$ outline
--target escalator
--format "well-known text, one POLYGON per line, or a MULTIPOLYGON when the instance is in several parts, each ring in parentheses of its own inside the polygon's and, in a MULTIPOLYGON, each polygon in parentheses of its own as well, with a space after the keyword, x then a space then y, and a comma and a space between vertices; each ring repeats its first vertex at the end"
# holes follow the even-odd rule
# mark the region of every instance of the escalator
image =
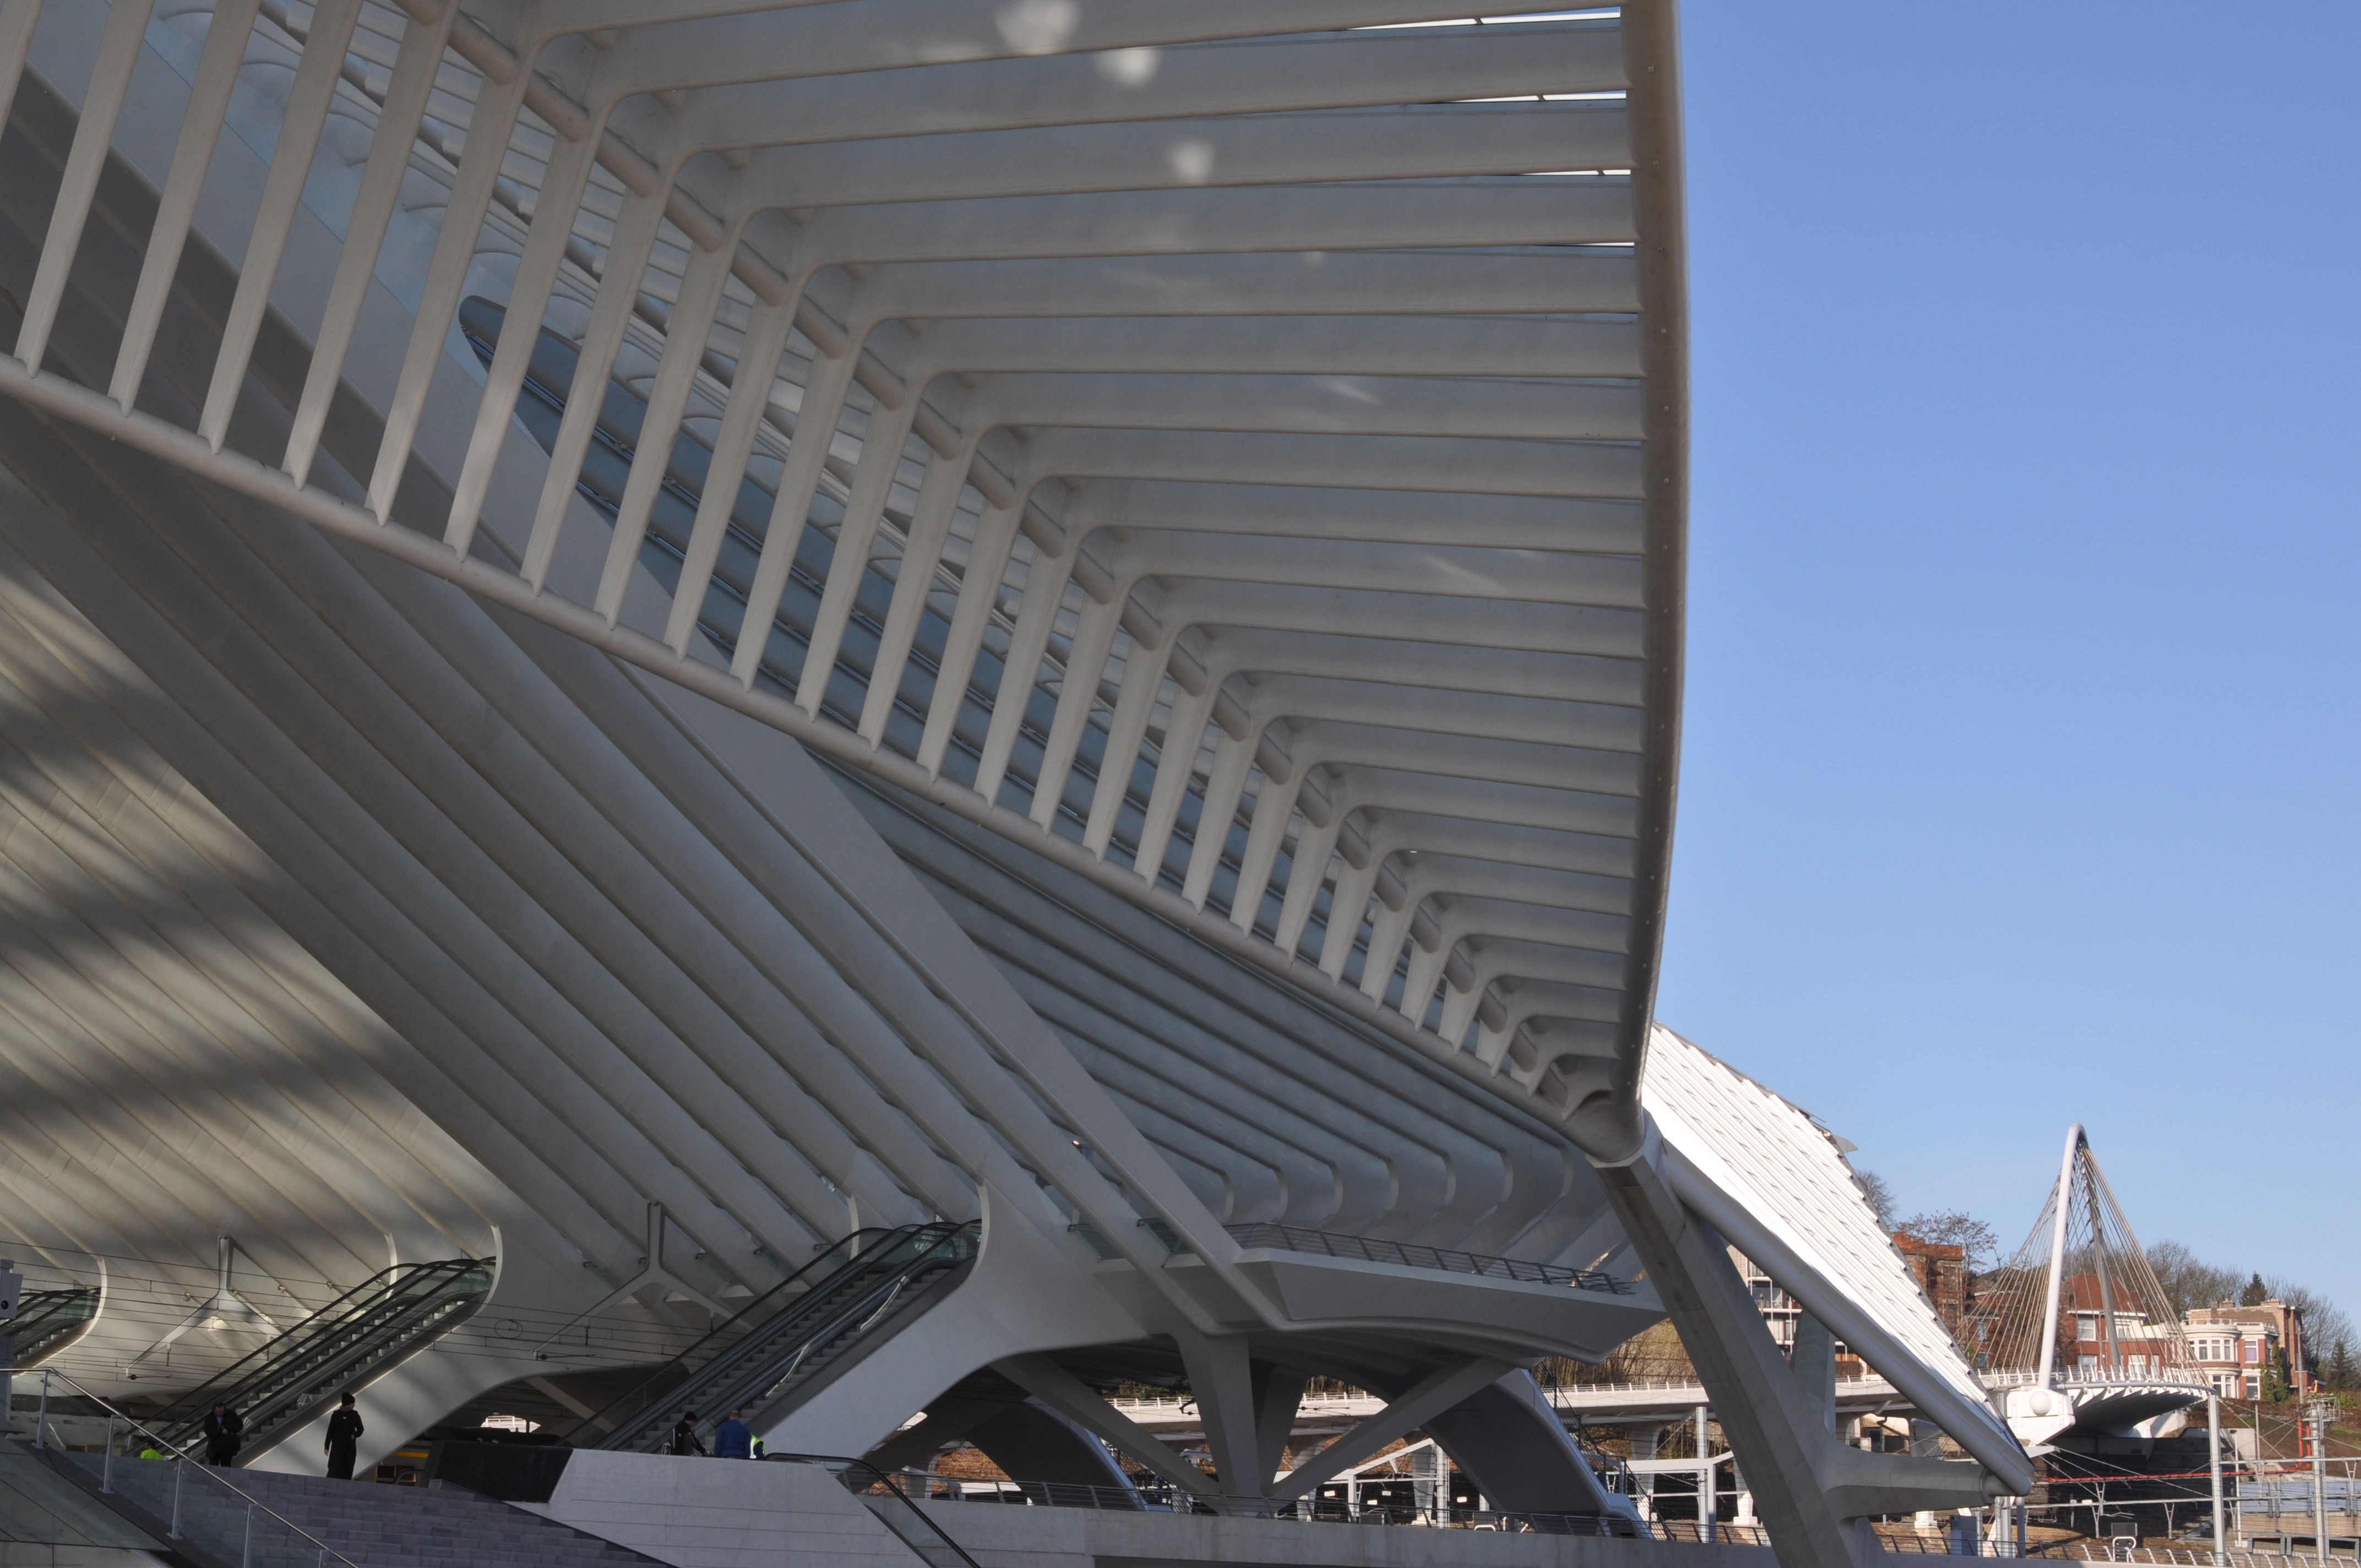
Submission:
POLYGON ((0 1324, 0 1332, 13 1339, 12 1365, 20 1369, 33 1367, 72 1343, 95 1315, 102 1297, 98 1287, 26 1292, 20 1299, 15 1319, 0 1324))
POLYGON ((694 1409, 710 1422, 734 1408, 747 1410, 749 1424, 759 1431, 822 1387, 964 1279, 976 1255, 980 1223, 937 1223, 891 1229, 865 1229, 846 1237, 589 1419, 571 1435, 576 1446, 644 1453, 659 1450, 684 1412, 694 1409))
POLYGON ((245 1419, 245 1454, 258 1453, 289 1431, 319 1415, 342 1393, 367 1382, 462 1321, 482 1304, 492 1285, 494 1259, 457 1259, 390 1266, 168 1406, 152 1423, 177 1448, 196 1442, 205 1415, 217 1400, 245 1419))

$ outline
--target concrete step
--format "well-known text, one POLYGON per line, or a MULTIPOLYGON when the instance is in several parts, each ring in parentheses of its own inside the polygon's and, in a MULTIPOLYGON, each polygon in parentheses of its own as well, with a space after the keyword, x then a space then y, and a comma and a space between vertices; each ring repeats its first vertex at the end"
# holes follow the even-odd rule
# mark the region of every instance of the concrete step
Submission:
MULTIPOLYGON (((456 1489, 404 1487, 240 1470, 223 1477, 261 1505, 362 1568, 643 1568, 656 1560, 522 1509, 456 1489)), ((192 1558, 226 1565, 250 1561, 253 1568, 318 1568, 319 1549, 258 1511, 254 1517, 252 1541, 247 1539, 247 1511, 243 1502, 192 1473, 181 1479, 180 1522, 192 1558)), ((173 1465, 118 1459, 114 1470, 117 1498, 150 1519, 170 1519, 173 1504, 173 1465)), ((100 1463, 95 1455, 71 1455, 69 1460, 95 1479, 100 1463)))

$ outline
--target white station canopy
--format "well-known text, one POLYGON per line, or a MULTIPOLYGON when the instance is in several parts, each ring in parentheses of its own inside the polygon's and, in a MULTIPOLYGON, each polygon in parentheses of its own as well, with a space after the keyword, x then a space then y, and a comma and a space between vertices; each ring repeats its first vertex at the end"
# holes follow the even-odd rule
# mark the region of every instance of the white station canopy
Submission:
POLYGON ((828 4, 361 0, 115 5, 8 8, 0 79, 61 59, 82 116, 71 164, 1 387, 569 630, 1049 855, 1563 1123, 1596 1152, 1629 1151, 1658 947, 1677 740, 1686 415, 1677 94, 1667 8, 1469 16, 1425 0, 840 0, 828 4), (110 387, 37 373, 109 143, 154 142, 130 82, 144 41, 191 83, 169 159, 132 159, 166 194, 110 387), (215 146, 240 137, 270 162, 208 400, 193 432, 137 408, 144 367, 215 146), (230 425, 267 306, 313 347, 294 428, 262 440, 230 425), (320 441, 340 384, 384 422, 373 472, 339 470, 320 441), (332 267, 286 264, 326 243, 332 267))

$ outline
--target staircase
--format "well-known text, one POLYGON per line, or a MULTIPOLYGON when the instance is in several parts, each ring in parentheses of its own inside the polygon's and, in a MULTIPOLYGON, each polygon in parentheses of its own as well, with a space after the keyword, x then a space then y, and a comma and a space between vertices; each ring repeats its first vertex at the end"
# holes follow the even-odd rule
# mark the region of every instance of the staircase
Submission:
POLYGON ((956 1285, 974 1259, 980 1224, 935 1223, 891 1230, 869 1229, 847 1236, 577 1428, 570 1439, 578 1446, 647 1453, 660 1449, 684 1411, 697 1409, 707 1432, 730 1409, 744 1408, 757 1431, 779 1419, 956 1285))
POLYGON ((185 1447, 198 1441, 203 1418, 216 1401, 225 1404, 245 1418, 244 1454, 257 1453, 330 1405, 341 1392, 358 1387, 462 1321, 478 1307, 490 1288, 494 1259, 459 1259, 390 1266, 168 1406, 150 1424, 175 1446, 185 1447))
POLYGON ((365 1568, 535 1568, 544 1564, 648 1564, 655 1560, 516 1507, 454 1488, 416 1488, 337 1482, 317 1477, 248 1473, 239 1484, 277 1511, 365 1568))
MULTIPOLYGON (((168 1543, 197 1568, 321 1568, 320 1547, 284 1527, 292 1523, 337 1557, 359 1568, 637 1568, 656 1560, 533 1513, 456 1488, 417 1488, 244 1470, 234 1485, 260 1506, 249 1512, 243 1498, 223 1488, 184 1477, 180 1498, 181 1540, 168 1543)), ((115 1491, 98 1499, 160 1541, 173 1515, 173 1464, 118 1459, 112 1471, 115 1491)), ((101 1455, 49 1452, 49 1462, 94 1494, 101 1470, 101 1455)))

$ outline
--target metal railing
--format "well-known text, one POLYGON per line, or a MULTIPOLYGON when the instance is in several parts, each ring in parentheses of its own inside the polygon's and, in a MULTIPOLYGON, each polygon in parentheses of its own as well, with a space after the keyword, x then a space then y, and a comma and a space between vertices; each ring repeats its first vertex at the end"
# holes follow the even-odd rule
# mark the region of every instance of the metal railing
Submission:
POLYGON ((577 1427, 572 1439, 587 1445, 611 1450, 646 1449, 664 1441, 673 1421, 696 1406, 715 1420, 736 1406, 763 1410, 782 1397, 791 1382, 816 1375, 851 1345, 906 1310, 917 1294, 909 1287, 927 1284, 975 1255, 978 1224, 939 1222, 891 1230, 867 1229, 845 1238, 577 1427))
MULTIPOLYGON (((1709 1401, 1701 1385, 1693 1378, 1629 1379, 1592 1384, 1543 1383, 1539 1386, 1545 1399, 1562 1413, 1579 1416, 1582 1409, 1593 1401, 1611 1401, 1624 1395, 1669 1395, 1664 1403, 1690 1406, 1709 1401)), ((1386 1400, 1367 1391, 1337 1394, 1306 1394, 1300 1406, 1299 1420, 1358 1419, 1383 1408, 1386 1400)), ((1197 1407, 1192 1399, 1174 1397, 1160 1398, 1115 1398, 1110 1402, 1126 1415, 1143 1423, 1181 1419, 1194 1414, 1197 1407)), ((1839 1380, 1835 1385, 1837 1400, 1891 1398, 1895 1394, 1891 1383, 1880 1376, 1839 1380)))
POLYGON ((23 1366, 36 1366, 74 1339, 97 1312, 102 1292, 97 1287, 77 1287, 60 1289, 28 1291, 20 1297, 16 1317, 4 1327, 16 1342, 16 1360, 23 1366))
POLYGON ((174 1401, 155 1419, 177 1445, 193 1441, 208 1410, 217 1400, 245 1414, 247 1440, 255 1442, 309 1418, 345 1387, 402 1357, 454 1325, 479 1306, 490 1289, 495 1260, 464 1258, 392 1266, 379 1272, 174 1401))
MULTIPOLYGON (((150 1450, 163 1454, 172 1468, 170 1510, 165 1537, 169 1542, 183 1540, 183 1491, 192 1471, 199 1484, 226 1494, 243 1507, 244 1521, 240 1549, 240 1568, 254 1568, 257 1543, 255 1528, 258 1516, 302 1542, 315 1552, 318 1568, 335 1563, 353 1568, 361 1566, 226 1478, 222 1472, 196 1461, 191 1452, 63 1373, 39 1368, 41 1387, 32 1442, 34 1451, 63 1457, 64 1450, 50 1439, 49 1408, 53 1384, 63 1385, 106 1413, 109 1425, 101 1461, 98 1491, 104 1497, 117 1496, 115 1467, 118 1431, 146 1440, 150 1450)), ((131 1464, 154 1464, 159 1461, 134 1459, 131 1464)))
MULTIPOLYGON (((1684 1521, 1649 1521, 1623 1516, 1572 1515, 1436 1507, 1416 1508, 1395 1501, 1366 1501, 1352 1494, 1286 1501, 1192 1493, 1163 1481, 1147 1481, 1126 1486, 1055 1482, 961 1479, 913 1469, 878 1476, 906 1497, 919 1501, 1081 1508, 1093 1510, 1260 1518, 1290 1522, 1408 1526, 1598 1537, 1615 1536, 1697 1542, 1697 1527, 1684 1521)), ((1768 1544, 1759 1527, 1748 1525, 1717 1526, 1712 1539, 1724 1544, 1768 1544)))
POLYGON ((1423 1268, 1621 1295, 1634 1294, 1634 1286, 1604 1272, 1482 1255, 1426 1245, 1329 1233, 1280 1223, 1260 1223, 1224 1227, 1240 1246, 1290 1251, 1376 1263, 1423 1268))
MULTIPOLYGON (((2202 1398, 2211 1390, 2201 1373, 2184 1366, 2154 1368, 2136 1372, 2098 1368, 2086 1372, 2059 1368, 2053 1375, 2053 1381, 2061 1387, 2125 1387, 2186 1389, 2202 1398)), ((1987 1389, 2026 1387, 2041 1383, 2041 1376, 2037 1370, 1984 1370, 1975 1374, 1987 1389)))
POLYGON ((2321 1568, 2319 1558, 2312 1554, 2292 1555, 2235 1550, 2216 1553, 2210 1546, 2151 1547, 2124 1544, 2128 1538, 2111 1541, 2085 1537, 2068 1541, 2028 1545, 2020 1552, 2012 1541, 1980 1540, 1973 1552, 1964 1552, 1938 1536, 1881 1532, 1883 1550, 1894 1554, 1957 1555, 2055 1562, 2107 1562, 2180 1566, 2183 1568, 2321 1568))
MULTIPOLYGON (((1224 1229, 1241 1247, 1286 1251, 1623 1295, 1634 1294, 1636 1286, 1607 1273, 1381 1239, 1331 1233, 1276 1223, 1230 1224, 1224 1229)), ((1185 1255, 1191 1249, 1168 1224, 1156 1219, 1138 1222, 1170 1253, 1185 1255)), ((1083 1238, 1104 1260, 1119 1260, 1124 1255, 1088 1223, 1076 1223, 1068 1228, 1083 1238)))
MULTIPOLYGON (((1452 1508, 1442 1500, 1425 1508, 1389 1498, 1368 1502, 1353 1494, 1284 1501, 1191 1493, 1160 1480, 1122 1487, 1057 1482, 970 1479, 906 1469, 888 1475, 856 1462, 780 1454, 773 1457, 838 1466, 854 1491, 862 1489, 856 1469, 869 1486, 910 1502, 951 1503, 1261 1518, 1282 1522, 1331 1523, 1648 1540, 1666 1544, 1771 1545, 1767 1530, 1758 1523, 1716 1522, 1708 1529, 1688 1520, 1452 1508)), ((1883 1552, 1895 1554, 2177 1564, 2186 1568, 2319 1568, 2318 1557, 2238 1551, 2216 1554, 2208 1547, 2169 1548, 2129 1545, 2124 1541, 2089 1538, 2019 1547, 2013 1541, 1979 1537, 1971 1545, 1944 1533, 1880 1529, 1877 1538, 1883 1552)))
MULTIPOLYGON (((1540 1385, 1543 1395, 1554 1403, 1572 1400, 1584 1396, 1609 1396, 1624 1393, 1694 1392, 1697 1397, 1685 1403, 1708 1402, 1701 1382, 1694 1377, 1630 1378, 1592 1383, 1546 1383, 1540 1385)), ((1838 1398, 1891 1397, 1895 1391, 1888 1379, 1875 1375, 1854 1378, 1838 1378, 1833 1385, 1838 1398)))
POLYGON ((980 1564, 924 1510, 916 1508, 900 1477, 916 1472, 889 1473, 862 1461, 834 1456, 800 1454, 770 1454, 765 1459, 822 1468, 833 1474, 847 1489, 864 1501, 883 1523, 933 1568, 980 1568, 980 1564))

